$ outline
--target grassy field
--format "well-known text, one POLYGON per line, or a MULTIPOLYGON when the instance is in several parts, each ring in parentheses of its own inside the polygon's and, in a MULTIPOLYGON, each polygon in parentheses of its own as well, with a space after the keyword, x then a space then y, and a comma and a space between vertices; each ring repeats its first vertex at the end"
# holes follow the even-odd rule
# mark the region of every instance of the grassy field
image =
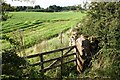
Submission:
MULTIPOLYGON (((43 40, 47 40, 52 38, 58 36, 59 33, 63 31, 64 32, 74 26, 80 21, 83 16, 85 16, 85 14, 84 13, 76 12, 56 12, 52 13, 38 12, 12 12, 8 14, 13 17, 11 17, 11 18, 6 21, 2 22, 2 34, 4 34, 8 36, 11 36, 9 37, 16 39, 13 37, 17 36, 21 36, 19 35, 22 34, 24 40, 24 44, 26 47, 30 47, 34 45, 35 44, 42 42, 43 40), (22 31, 22 33, 19 33, 19 31, 22 31)), ((9 42, 8 42, 4 40, 0 40, 1 43, 2 41, 2 49, 9 48, 10 46, 9 42)))
MULTIPOLYGON (((20 41, 21 34, 24 42, 24 46, 27 48, 24 50, 19 51, 16 53, 20 56, 25 56, 34 54, 38 53, 52 50, 57 49, 63 47, 65 47, 69 45, 69 39, 67 33, 68 30, 76 25, 85 15, 85 13, 77 12, 55 12, 51 13, 41 12, 12 12, 8 14, 12 17, 6 21, 2 22, 2 31, 1 29, 2 35, 6 35, 15 40, 16 41, 20 41), (62 31, 63 33, 62 35, 63 43, 61 43, 59 35, 62 31)), ((59 75, 60 73, 60 68, 56 68, 51 71, 46 72, 45 75, 49 76, 50 77, 55 77, 59 75)), ((10 46, 12 46, 9 42, 3 39, 4 40, 0 40, 0 41, 2 44, 2 49, 10 48, 10 46)), ((45 55, 44 58, 46 60, 59 57, 62 55, 59 52, 53 55, 45 55)), ((32 63, 35 63, 39 61, 39 60, 38 56, 37 58, 31 59, 26 62, 32 63)), ((70 65, 75 65, 72 63, 70 64, 65 66, 68 66, 65 68, 70 68, 70 65)), ((73 56, 63 60, 68 61, 73 57, 73 56)), ((41 67, 35 67, 34 70, 39 71, 39 68, 41 67)), ((48 63, 44 65, 46 67, 52 63, 48 63)), ((67 72, 67 69, 65 69, 65 72, 67 72)))

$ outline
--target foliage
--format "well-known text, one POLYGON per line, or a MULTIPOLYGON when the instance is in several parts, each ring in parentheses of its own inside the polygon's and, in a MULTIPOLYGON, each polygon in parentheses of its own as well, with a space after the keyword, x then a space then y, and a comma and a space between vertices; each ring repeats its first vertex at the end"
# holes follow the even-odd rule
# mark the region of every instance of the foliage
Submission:
POLYGON ((20 11, 25 11, 29 12, 27 11, 32 12, 55 12, 68 11, 83 11, 83 7, 82 9, 81 5, 71 6, 67 6, 63 7, 55 5, 50 5, 49 7, 45 8, 40 7, 39 5, 35 5, 35 7, 31 6, 18 6, 13 10, 20 11))
POLYGON ((93 58, 93 67, 92 67, 90 72, 88 73, 92 73, 89 75, 99 76, 103 77, 107 76, 111 78, 119 79, 120 73, 119 75, 120 68, 119 66, 120 62, 118 58, 120 58, 120 33, 120 3, 118 2, 99 2, 101 3, 92 2, 89 8, 88 15, 85 19, 81 21, 80 32, 81 33, 88 35, 92 35, 96 36, 99 40, 100 42, 99 47, 100 45, 101 49, 97 54, 97 56, 94 60, 93 58), (96 67, 95 65, 96 63, 96 67))
POLYGON ((31 79, 32 78, 40 78, 41 74, 33 68, 28 66, 30 65, 29 64, 24 57, 18 56, 18 55, 17 53, 20 48, 24 49, 23 46, 22 44, 21 46, 21 42, 13 39, 8 36, 4 35, 3 34, 2 39, 4 39, 11 43, 11 45, 13 45, 11 48, 7 49, 3 49, 2 52, 2 73, 1 77, 4 79, 9 78, 14 78, 18 79, 19 78, 26 79, 26 76, 25 75, 31 79), (25 66, 25 70, 24 68, 25 66))
MULTIPOLYGON (((17 7, 12 6, 9 4, 8 4, 4 1, 2 1, 2 12, 11 11, 21 11, 34 12, 55 12, 68 11, 83 11, 83 7, 82 9, 81 5, 67 6, 63 7, 55 5, 50 5, 49 7, 45 8, 40 7, 40 5, 35 5, 34 7, 32 6, 15 6, 17 7)), ((30 2, 29 0, 28 2, 30 2)))
POLYGON ((1 11, 2 15, 1 19, 2 21, 6 21, 7 19, 11 17, 12 16, 10 16, 5 12, 8 11, 14 11, 14 7, 11 7, 11 5, 6 3, 2 1, 1 6, 2 6, 2 10, 1 11))
MULTIPOLYGON (((92 61, 92 64, 91 69, 86 70, 81 76, 86 77, 94 78, 95 77, 109 77, 115 79, 120 79, 120 49, 120 24, 120 3, 110 2, 104 2, 98 3, 92 2, 88 12, 88 16, 84 19, 81 21, 81 25, 79 29, 79 32, 90 36, 93 35, 97 37, 99 39, 100 43, 99 45, 101 48, 97 54, 94 57, 92 61)), ((41 15, 38 12, 35 16, 32 15, 26 18, 25 19, 26 14, 24 14, 25 15, 24 18, 19 15, 21 15, 19 12, 18 15, 20 16, 16 17, 21 20, 16 20, 15 17, 9 22, 3 22, 3 33, 12 37, 12 31, 19 29, 23 29, 25 36, 25 45, 30 46, 31 46, 37 42, 39 42, 43 40, 53 38, 51 37, 57 36, 60 32, 68 29, 79 20, 81 20, 77 18, 79 18, 81 14, 74 13, 70 14, 63 15, 63 13, 53 13, 52 17, 51 14, 45 13, 41 15), (56 14, 61 14, 58 16, 62 18, 55 17, 59 15, 56 14), (42 18, 43 15, 46 18, 42 18), (74 14, 76 16, 71 16, 74 14), (34 17, 36 16, 37 14, 37 17, 34 17), (31 20, 32 18, 32 22, 31 20)), ((4 71, 5 74, 8 75, 13 71, 13 72, 12 76, 16 77, 21 76, 18 74, 14 74, 16 73, 12 70, 15 69, 18 73, 22 73, 19 69, 18 70, 19 66, 22 65, 22 62, 20 64, 16 58, 22 61, 21 58, 20 58, 15 54, 14 56, 15 51, 14 50, 10 51, 5 50, 4 54, 5 53, 8 53, 3 56, 3 58, 5 58, 5 60, 6 61, 2 62, 11 67, 9 71, 7 72, 4 71), (9 58, 11 64, 9 64, 9 58), (11 55, 16 57, 11 57, 11 55), (16 66, 16 65, 20 65, 18 66, 16 66), (11 66, 12 64, 12 68, 11 66)), ((26 72, 24 73, 30 73, 30 76, 35 77, 36 77, 40 76, 38 72, 30 68, 30 71, 28 68, 28 72, 24 71, 26 72)), ((66 77, 70 76, 71 77, 75 77, 77 76, 72 74, 74 73, 70 73, 70 74, 63 75, 66 77)), ((13 40, 12 38, 4 37, 8 40, 13 40)), ((4 67, 2 68, 8 69, 7 66, 3 65, 4 67)), ((16 14, 12 13, 14 16, 18 16, 16 14)), ((68 72, 70 71, 67 68, 68 72)), ((22 12, 22 16, 23 16, 23 14, 22 12)), ((11 42, 14 43, 14 42, 15 41, 11 42)))
POLYGON ((22 70, 18 69, 21 67, 19 66, 24 66, 25 64, 25 60, 20 57, 16 54, 15 50, 4 50, 2 53, 2 73, 3 77, 7 78, 5 77, 7 76, 17 78, 23 75, 20 74, 22 74, 22 70), (16 73, 17 73, 17 74, 16 75, 16 73))
POLYGON ((7 11, 14 11, 15 8, 9 4, 8 4, 4 2, 2 2, 1 6, 2 4, 2 12, 7 11))
POLYGON ((20 47, 20 42, 16 41, 8 36, 4 35, 3 34, 2 39, 4 39, 11 43, 12 47, 11 48, 2 50, 2 78, 17 78, 22 77, 23 73, 23 70, 19 68, 25 66, 26 64, 25 58, 24 60, 23 58, 18 56, 17 52, 19 45, 20 47))
POLYGON ((0 20, 5 21, 8 19, 8 15, 4 13, 2 13, 2 16, 0 20))

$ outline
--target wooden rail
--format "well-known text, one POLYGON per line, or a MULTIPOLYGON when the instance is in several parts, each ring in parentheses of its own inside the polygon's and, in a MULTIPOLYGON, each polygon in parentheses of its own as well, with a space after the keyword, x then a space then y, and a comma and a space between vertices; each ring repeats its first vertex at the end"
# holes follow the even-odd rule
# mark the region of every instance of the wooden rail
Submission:
POLYGON ((68 54, 69 53, 75 48, 77 47, 75 46, 70 46, 68 47, 62 48, 50 51, 36 54, 24 57, 26 58, 26 59, 38 57, 40 58, 40 61, 36 63, 28 65, 30 66, 34 66, 32 67, 36 66, 40 66, 41 67, 40 71, 43 76, 45 72, 49 70, 57 67, 61 67, 61 75, 62 73, 63 65, 68 63, 76 61, 76 59, 73 59, 66 62, 63 61, 63 59, 71 56, 76 55, 76 53, 68 54), (61 56, 59 57, 47 60, 44 60, 43 56, 46 55, 54 53, 53 55, 57 52, 61 52, 61 56), (45 67, 44 66, 45 63, 50 63, 48 62, 52 62, 49 66, 45 67), (55 65, 59 62, 61 62, 61 64, 57 65, 55 65), (64 50, 68 50, 68 51, 64 53, 64 50))
POLYGON ((44 55, 53 53, 63 51, 61 50, 65 50, 71 48, 75 48, 77 46, 71 46, 63 48, 62 48, 50 51, 41 53, 36 54, 27 56, 24 58, 29 58, 38 57, 40 55, 44 55))
MULTIPOLYGON (((40 71, 43 76, 45 72, 49 70, 54 68, 59 67, 61 68, 61 76, 64 70, 63 69, 63 65, 67 64, 68 63, 76 61, 75 62, 76 68, 79 73, 81 73, 86 69, 84 68, 88 66, 85 65, 88 65, 90 61, 92 56, 88 56, 92 54, 91 49, 92 49, 90 41, 86 39, 83 39, 82 34, 80 38, 79 36, 79 40, 78 38, 75 42, 76 43, 75 46, 71 46, 67 47, 54 50, 46 52, 36 54, 24 57, 25 58, 27 59, 32 58, 38 57, 40 58, 39 62, 31 64, 28 65, 30 66, 34 66, 32 67, 36 66, 40 66, 41 67, 40 71), (57 53, 58 54, 60 54, 56 52, 60 52, 61 54, 62 55, 56 58, 54 58, 47 60, 44 59, 44 55, 53 54, 53 55, 57 53), (72 56, 75 55, 75 57, 73 59, 66 62, 65 63, 64 58, 66 58, 70 56, 72 56), (48 62, 52 62, 51 64, 46 67, 46 66, 43 65, 46 63, 50 63, 48 62), (74 49, 74 53, 70 54, 69 53, 74 49), (69 51, 66 51, 64 54, 64 50, 67 50, 69 51), (61 64, 56 64, 59 62, 61 64), (86 46, 83 46, 84 45, 86 46)), ((62 44, 62 40, 61 38, 61 42, 62 44)))

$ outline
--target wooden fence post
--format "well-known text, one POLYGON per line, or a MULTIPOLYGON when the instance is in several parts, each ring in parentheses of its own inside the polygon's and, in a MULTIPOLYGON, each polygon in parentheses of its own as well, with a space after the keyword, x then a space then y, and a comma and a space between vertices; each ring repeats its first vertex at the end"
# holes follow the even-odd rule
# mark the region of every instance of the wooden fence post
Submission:
POLYGON ((86 66, 85 66, 87 58, 90 53, 90 43, 88 39, 87 39, 82 35, 76 40, 76 44, 77 50, 78 50, 76 56, 77 54, 77 68, 78 72, 82 73, 84 70, 86 66))
POLYGON ((63 49, 61 52, 61 78, 62 80, 63 70, 63 49))
POLYGON ((63 42, 63 32, 61 32, 60 35, 61 45, 63 42))
POLYGON ((44 76, 44 68, 43 59, 43 55, 41 53, 40 58, 41 66, 40 64, 41 68, 41 77, 43 80, 44 76))
MULTIPOLYGON (((75 51, 74 52, 75 53, 75 56, 74 57, 77 60, 75 61, 75 65, 77 67, 78 51, 76 45, 74 49, 75 51)), ((77 68, 76 68, 77 69, 77 68)))
MULTIPOLYGON (((61 78, 62 80, 63 70, 63 49, 61 52, 61 78)), ((63 44, 63 38, 62 33, 64 32, 61 32, 60 35, 61 44, 63 44)))

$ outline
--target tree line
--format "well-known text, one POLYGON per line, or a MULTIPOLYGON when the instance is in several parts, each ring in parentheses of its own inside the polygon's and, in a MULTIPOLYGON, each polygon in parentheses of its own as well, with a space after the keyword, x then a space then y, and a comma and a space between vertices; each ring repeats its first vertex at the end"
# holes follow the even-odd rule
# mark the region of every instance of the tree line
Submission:
POLYGON ((12 5, 5 3, 7 2, 2 2, 1 4, 2 8, 1 12, 2 14, 2 18, 1 16, 0 20, 5 21, 9 18, 11 17, 6 13, 9 12, 17 12, 21 11, 30 12, 56 12, 69 11, 81 11, 84 12, 82 11, 86 9, 84 8, 82 8, 80 4, 78 5, 71 6, 67 6, 63 7, 55 5, 50 5, 49 7, 45 8, 40 7, 40 5, 35 5, 34 7, 32 6, 10 6, 12 5))
POLYGON ((2 9, 3 13, 5 11, 20 11, 33 12, 55 12, 68 11, 72 11, 70 10, 75 11, 85 10, 81 7, 81 5, 67 6, 63 7, 55 5, 50 5, 49 7, 45 8, 40 7, 40 5, 35 5, 34 7, 32 6, 11 6, 11 5, 4 2, 2 4, 2 9))

